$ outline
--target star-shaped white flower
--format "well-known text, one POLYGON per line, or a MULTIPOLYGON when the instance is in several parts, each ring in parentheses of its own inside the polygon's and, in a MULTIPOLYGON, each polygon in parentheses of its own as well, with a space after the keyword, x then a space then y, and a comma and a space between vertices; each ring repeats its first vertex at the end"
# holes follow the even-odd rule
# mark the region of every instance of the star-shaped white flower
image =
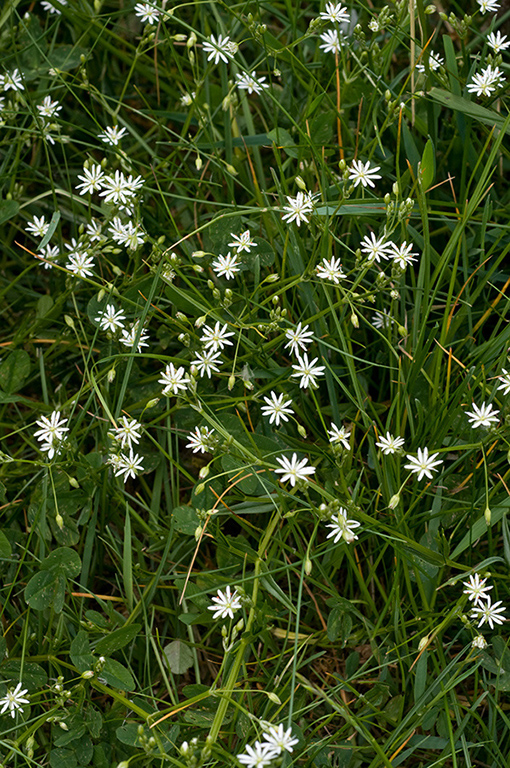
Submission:
POLYGON ((116 477, 122 475, 125 484, 129 477, 136 478, 137 474, 143 470, 142 458, 138 454, 134 454, 131 448, 128 455, 121 453, 117 459, 114 473, 116 477))
POLYGON ((333 538, 333 543, 338 543, 342 539, 348 543, 351 543, 359 537, 354 532, 356 528, 360 527, 361 523, 357 521, 348 519, 348 514, 346 509, 340 506, 336 519, 327 524, 327 527, 332 529, 326 538, 333 538))
POLYGON ((24 710, 23 709, 22 704, 28 704, 30 703, 29 699, 24 698, 24 694, 28 693, 28 689, 21 689, 21 682, 19 682, 14 689, 9 689, 4 697, 0 699, 0 715, 8 711, 13 719, 18 711, 22 714, 24 710))
POLYGON ((236 273, 240 271, 237 254, 233 255, 230 252, 225 256, 219 254, 218 259, 212 262, 212 268, 218 276, 225 276, 227 280, 233 279, 236 273))
POLYGON ((340 260, 332 256, 329 261, 325 258, 323 258, 322 263, 316 267, 317 278, 326 279, 338 284, 339 284, 340 280, 346 277, 346 276, 342 269, 340 260))
POLYGON ((230 586, 227 586, 225 592, 222 592, 219 588, 217 591, 217 595, 212 598, 213 605, 208 606, 208 610, 214 611, 212 619, 220 618, 224 619, 228 617, 232 619, 234 618, 234 612, 240 609, 242 604, 236 589, 232 594, 230 586))
POLYGON ((482 580, 477 572, 476 574, 469 576, 469 580, 461 583, 467 588, 463 590, 463 593, 468 595, 468 599, 473 602, 473 606, 482 605, 484 600, 490 600, 490 596, 488 593, 494 586, 485 586, 488 579, 484 578, 482 580))
POLYGON ((390 258, 391 252, 394 245, 391 241, 386 240, 384 236, 378 237, 377 239, 373 231, 369 235, 364 237, 361 243, 361 252, 366 253, 369 260, 378 262, 382 259, 386 260, 390 258))
POLYGON ((229 235, 233 238, 232 242, 228 243, 228 247, 235 248, 238 252, 245 251, 250 254, 252 247, 256 247, 256 243, 252 240, 250 230, 246 230, 239 236, 233 234, 229 235))
POLYGON ((506 609, 506 607, 502 605, 502 600, 492 604, 489 597, 486 602, 472 609, 471 616, 476 620, 480 619, 478 626, 479 629, 486 621, 488 623, 491 629, 493 629, 495 624, 503 624, 507 617, 502 616, 506 609))
POLYGON ((337 443, 341 443, 346 450, 350 450, 350 444, 349 439, 352 432, 343 426, 339 428, 335 423, 331 423, 331 428, 328 432, 329 437, 329 441, 334 444, 337 443))
POLYGON ((312 466, 307 466, 308 462, 307 457, 299 460, 294 452, 290 461, 286 456, 276 457, 276 459, 281 466, 280 468, 273 470, 277 473, 281 473, 282 477, 280 478, 281 482, 291 481, 290 482, 293 488, 298 480, 309 480, 308 475, 315 474, 316 468, 312 466))
POLYGON ((267 744, 280 754, 284 751, 291 753, 293 752, 293 747, 299 743, 299 739, 293 737, 292 731, 291 727, 285 730, 283 724, 279 724, 278 727, 272 725, 268 727, 263 737, 265 743, 267 744))
POLYGON ((227 323, 220 327, 220 323, 219 321, 215 324, 214 329, 207 325, 205 325, 201 340, 205 349, 211 348, 211 351, 215 352, 219 349, 223 350, 226 345, 232 345, 232 343, 228 337, 236 335, 234 333, 227 331, 227 323))
POLYGON ((203 43, 203 49, 207 54, 207 60, 209 61, 214 60, 214 64, 217 65, 221 61, 226 63, 236 54, 238 45, 230 40, 229 36, 224 37, 220 34, 217 39, 214 35, 211 34, 208 40, 203 43))
POLYGON ((60 411, 55 411, 51 413, 49 418, 43 415, 36 422, 37 426, 42 428, 33 434, 39 440, 37 441, 52 443, 63 439, 69 428, 64 426, 68 421, 68 419, 60 419, 60 411))
POLYGON ((299 322, 295 329, 289 329, 285 332, 285 336, 288 341, 284 348, 290 348, 293 354, 299 354, 300 349, 307 351, 307 345, 310 344, 313 338, 313 332, 309 330, 309 325, 302 326, 301 322, 299 322))
POLYGON ((348 23, 350 20, 350 15, 345 7, 340 3, 326 2, 325 12, 320 12, 320 17, 326 20, 338 23, 348 23))
POLYGON ((296 372, 291 374, 291 377, 300 377, 300 388, 305 388, 309 386, 315 387, 317 386, 316 377, 322 375, 325 368, 325 366, 317 366, 318 358, 315 358, 311 361, 309 361, 307 353, 304 353, 302 357, 297 353, 297 364, 293 364, 292 367, 296 372))
POLYGON ((161 394, 169 396, 171 394, 176 395, 187 389, 187 385, 190 383, 190 379, 185 376, 185 370, 183 366, 176 368, 173 363, 168 363, 161 379, 157 381, 165 386, 164 387, 161 394))
POLYGON ((299 191, 295 198, 287 195, 287 205, 282 208, 285 213, 282 217, 282 220, 290 222, 295 221, 298 227, 299 227, 302 222, 308 223, 310 214, 313 212, 313 197, 312 193, 299 191))
POLYGON ((274 423, 279 426, 281 420, 288 422, 289 420, 287 414, 294 414, 293 408, 288 407, 292 404, 292 400, 285 400, 285 396, 282 394, 277 395, 274 391, 270 391, 270 397, 264 397, 265 405, 261 407, 261 411, 265 417, 270 417, 270 424, 274 423))
POLYGON ((384 455, 394 454, 398 450, 402 448, 404 444, 404 439, 401 437, 395 437, 388 431, 385 437, 381 436, 379 440, 374 444, 381 449, 384 455))
POLYGON ((190 442, 186 446, 187 448, 191 448, 195 454, 199 452, 203 453, 212 452, 214 449, 216 440, 213 437, 215 430, 211 429, 206 426, 198 427, 198 426, 191 432, 187 436, 190 442))
POLYGON ((510 374, 507 370, 503 368, 502 370, 503 376, 498 377, 502 383, 497 387, 497 391, 502 390, 504 395, 510 394, 510 374))
POLYGON ((440 453, 435 453, 429 456, 428 449, 426 446, 424 449, 418 448, 417 457, 409 455, 405 457, 411 462, 403 467, 418 475, 418 482, 425 476, 429 479, 433 479, 432 472, 438 472, 437 466, 443 463, 442 459, 437 460, 436 458, 440 453))
POLYGON ((321 34, 320 38, 324 43, 318 47, 326 53, 329 52, 336 54, 340 52, 345 37, 336 29, 332 30, 328 30, 321 34))
POLYGON ((493 423, 497 423, 499 410, 493 410, 492 404, 486 404, 485 402, 479 407, 473 403, 473 411, 468 411, 464 412, 468 417, 469 422, 474 429, 482 426, 490 427, 493 423))
POLYGON ((113 304, 107 304, 107 306, 99 316, 94 319, 94 321, 99 323, 102 330, 114 332, 117 330, 121 330, 125 327, 123 322, 126 318, 122 311, 123 310, 117 310, 113 304))
POLYGON ((370 162, 363 163, 358 160, 353 160, 352 166, 349 170, 349 179, 353 181, 356 188, 360 183, 364 187, 370 186, 371 187, 375 187, 374 180, 382 178, 377 172, 381 167, 370 167, 370 162))

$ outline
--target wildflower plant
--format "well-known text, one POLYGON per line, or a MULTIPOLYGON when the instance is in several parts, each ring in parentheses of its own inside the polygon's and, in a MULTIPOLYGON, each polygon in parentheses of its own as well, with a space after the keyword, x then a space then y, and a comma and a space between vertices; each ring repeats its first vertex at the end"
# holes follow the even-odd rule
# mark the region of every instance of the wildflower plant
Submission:
POLYGON ((510 687, 508 640, 510 345, 508 330, 508 55, 504 12, 494 0, 439 5, 323 2, 256 4, 54 2, 7 3, 0 11, 0 195, 2 324, 0 334, 0 614, 1 765, 102 766, 305 766, 508 766, 510 739, 504 701, 510 687))

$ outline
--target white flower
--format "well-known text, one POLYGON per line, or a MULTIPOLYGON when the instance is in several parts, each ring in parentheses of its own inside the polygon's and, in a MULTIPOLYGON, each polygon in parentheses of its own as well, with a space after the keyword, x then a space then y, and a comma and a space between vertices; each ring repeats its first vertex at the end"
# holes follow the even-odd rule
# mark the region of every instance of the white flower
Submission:
POLYGON ((294 745, 299 744, 299 739, 293 738, 292 729, 290 728, 284 730, 283 724, 279 724, 278 727, 272 725, 267 728, 267 732, 264 735, 264 742, 274 749, 280 755, 282 751, 286 751, 292 754, 294 745))
POLYGON ((346 276, 342 269, 340 260, 332 256, 329 262, 326 258, 323 258, 322 263, 316 267, 317 278, 326 279, 338 284, 339 284, 340 280, 346 277, 346 276))
POLYGON ((325 53, 329 52, 334 53, 339 53, 344 40, 344 36, 336 29, 332 30, 328 30, 321 34, 320 38, 324 43, 318 47, 324 50, 325 53))
POLYGON ((289 420, 286 414, 292 414, 294 413, 293 409, 288 407, 292 404, 292 400, 284 400, 285 396, 281 394, 277 396, 275 391, 270 391, 270 397, 264 397, 264 401, 268 404, 261 407, 261 411, 265 417, 270 417, 270 425, 275 421, 276 426, 280 426, 280 419, 288 423, 289 420))
POLYGON ((350 20, 350 16, 346 8, 341 5, 341 3, 333 4, 333 2, 328 2, 326 5, 325 12, 320 12, 320 17, 326 20, 338 23, 348 23, 350 20))
POLYGON ((307 353, 304 353, 302 357, 297 353, 297 364, 292 365, 296 372, 290 375, 293 377, 301 377, 300 388, 305 388, 309 386, 316 387, 316 377, 322 375, 325 368, 325 366, 315 366, 319 358, 314 358, 310 363, 307 353))
MULTIPOLYGON (((120 342, 129 347, 134 347, 138 335, 139 321, 137 320, 132 326, 130 330, 122 329, 120 342)), ((149 336, 145 328, 142 328, 137 345, 137 352, 140 353, 143 347, 148 347, 149 345, 147 342, 149 336)))
POLYGON ((214 429, 211 429, 206 426, 198 427, 198 426, 191 432, 187 436, 190 442, 186 445, 187 448, 191 448, 194 453, 202 452, 200 453, 213 452, 215 445, 215 438, 211 439, 215 431, 214 429))
POLYGON ((92 221, 86 225, 86 232, 89 237, 91 242, 97 241, 100 242, 107 239, 105 237, 101 232, 102 226, 101 222, 93 218, 92 221))
POLYGON ((105 174, 100 164, 93 164, 90 168, 84 167, 83 170, 83 175, 78 175, 78 179, 83 183, 77 185, 76 189, 82 195, 102 189, 105 174))
POLYGON ((381 449, 384 455, 393 454, 403 447, 404 443, 404 439, 401 437, 395 437, 388 431, 385 437, 381 436, 379 440, 374 444, 381 449))
POLYGON ((144 183, 139 175, 135 180, 131 175, 127 178, 121 171, 116 170, 114 176, 105 176, 102 180, 102 190, 99 195, 105 198, 105 202, 109 202, 118 203, 119 201, 123 204, 129 203, 134 196, 136 190, 144 183))
POLYGON ((21 682, 19 682, 14 689, 9 689, 4 697, 0 701, 1 710, 0 711, 0 715, 8 711, 13 719, 18 711, 22 714, 24 710, 21 705, 30 703, 29 699, 23 698, 26 693, 28 693, 28 689, 21 689, 21 682))
POLYGON ((41 443, 40 448, 41 452, 46 452, 48 455, 48 459, 50 460, 56 455, 60 455, 62 452, 62 441, 56 443, 51 441, 46 441, 41 443))
POLYGON ((132 443, 138 444, 141 437, 140 432, 143 426, 135 419, 130 419, 123 415, 119 420, 119 426, 113 428, 113 435, 114 439, 120 442, 121 448, 126 448, 132 449, 132 443))
POLYGON ((500 4, 494 0, 477 0, 480 7, 480 10, 483 15, 487 12, 495 12, 500 8, 500 4))
POLYGON ((42 104, 36 106, 39 113, 43 118, 47 117, 50 118, 56 115, 60 111, 62 110, 62 106, 60 106, 58 101, 52 101, 50 96, 48 94, 43 100, 42 104))
POLYGON ((95 321, 99 323, 102 330, 114 332, 118 329, 122 329, 125 327, 122 321, 126 319, 125 316, 121 310, 117 310, 113 304, 107 304, 107 306, 99 316, 94 319, 95 321))
POLYGON ((372 168, 370 166, 370 162, 363 163, 357 160, 353 160, 352 166, 349 170, 349 179, 353 181, 356 188, 361 183, 363 187, 369 186, 372 187, 376 187, 372 180, 379 179, 382 177, 377 172, 381 168, 377 166, 372 168))
MULTIPOLYGON (((54 14, 61 15, 61 10, 53 5, 49 0, 41 0, 41 5, 44 10, 49 12, 50 14, 54 14)), ((58 0, 63 7, 67 5, 68 0, 58 0)))
POLYGON ((308 462, 308 458, 304 458, 298 461, 297 454, 294 452, 290 460, 285 456, 275 458, 280 463, 281 467, 275 470, 275 473, 281 473, 282 477, 280 478, 281 482, 285 482, 289 480, 293 488, 298 480, 308 480, 308 475, 315 474, 316 468, 312 466, 306 466, 308 462))
POLYGON ((497 388, 498 391, 501 390, 503 391, 503 395, 506 395, 510 393, 510 373, 506 369, 502 369, 503 376, 498 377, 502 383, 497 388))
POLYGON ((212 267, 218 276, 224 275, 227 280, 234 278, 236 273, 240 271, 240 267, 238 266, 237 255, 233 255, 229 252, 226 256, 220 255, 218 256, 217 260, 212 262, 212 267))
POLYGON ((64 426, 68 421, 68 419, 60 419, 60 411, 55 411, 51 413, 49 418, 43 415, 36 422, 37 426, 42 428, 33 434, 40 441, 45 441, 51 443, 63 439, 65 431, 66 433, 70 429, 64 426))
POLYGON ((113 218, 109 231, 113 240, 121 245, 125 245, 131 250, 136 250, 139 246, 145 242, 145 237, 144 233, 140 231, 139 226, 134 224, 130 221, 123 224, 119 216, 113 218))
POLYGON ((59 246, 52 246, 49 244, 47 244, 40 255, 42 255, 47 261, 43 262, 44 268, 49 269, 53 267, 53 265, 51 262, 56 260, 60 254, 59 246))
POLYGON ((469 581, 461 583, 467 588, 462 593, 468 595, 468 599, 473 602, 473 606, 482 605, 484 600, 490 600, 491 599, 489 594, 487 594, 494 586, 485 586, 487 579, 485 578, 481 579, 478 573, 475 574, 469 576, 469 581))
POLYGON ((496 33, 492 32, 487 36, 487 43, 489 47, 493 49, 496 54, 510 47, 510 41, 507 41, 507 35, 502 35, 499 29, 496 33))
POLYGON ((478 635, 473 639, 471 644, 473 648, 482 649, 480 650, 486 649, 488 645, 486 640, 485 639, 482 635, 478 635))
POLYGON ((123 137, 127 130, 125 127, 120 128, 116 125, 112 127, 106 127, 103 133, 98 134, 98 138, 100 138, 103 142, 112 146, 117 146, 119 142, 123 137))
POLYGON ((148 3, 137 3, 134 8, 135 14, 143 22, 147 22, 151 24, 156 24, 162 12, 152 4, 148 3))
POLYGON ((230 57, 231 59, 237 50, 237 44, 231 42, 229 36, 224 38, 220 33, 217 40, 213 34, 211 34, 208 40, 203 43, 203 50, 208 54, 207 61, 210 61, 214 59, 214 64, 218 64, 220 60, 227 64, 230 57))
POLYGON ((210 379, 212 372, 219 372, 219 369, 216 364, 220 359, 222 355, 218 352, 214 352, 211 348, 202 352, 196 353, 196 359, 191 361, 191 365, 197 367, 201 377, 207 375, 210 379))
POLYGON ((383 312, 376 311, 372 318, 371 323, 375 328, 380 329, 384 329, 389 328, 394 321, 386 310, 383 310, 383 312))
MULTIPOLYGON (((444 59, 437 54, 433 53, 429 53, 429 69, 432 71, 437 71, 440 67, 444 65, 444 59)), ((425 66, 422 62, 416 65, 416 69, 422 73, 425 73, 425 66)))
POLYGON ((223 350, 226 345, 232 345, 232 343, 227 337, 232 336, 236 334, 227 331, 227 324, 224 324, 222 328, 220 328, 219 320, 215 325, 213 330, 210 326, 205 325, 201 340, 205 349, 210 348, 212 352, 216 352, 219 349, 223 350))
POLYGON ((479 73, 474 75, 471 83, 466 86, 468 91, 476 93, 477 96, 488 96, 505 82, 505 79, 503 74, 499 67, 493 67, 489 65, 479 73))
POLYGON ((361 251, 367 255, 370 261, 374 260, 378 262, 382 259, 390 259, 390 253, 394 245, 391 241, 386 240, 383 235, 377 239, 372 231, 369 236, 365 236, 361 243, 361 251))
POLYGON ((487 406, 485 402, 479 407, 473 404, 473 412, 468 411, 464 412, 468 417, 468 420, 473 428, 477 428, 481 426, 485 426, 489 427, 498 421, 497 415, 500 410, 493 410, 492 404, 488 404, 487 406))
POLYGON ((332 443, 341 443, 346 450, 350 450, 350 446, 349 439, 352 432, 343 426, 341 428, 337 427, 335 423, 331 423, 331 428, 332 429, 328 430, 329 440, 332 443))
POLYGON ((140 471, 143 471, 142 459, 138 454, 134 454, 131 448, 128 456, 121 453, 116 463, 116 467, 114 473, 116 477, 123 475, 124 484, 129 477, 135 478, 140 471))
POLYGON ((404 270, 408 264, 410 264, 417 259, 413 258, 419 254, 412 252, 412 243, 408 245, 405 240, 400 246, 398 246, 392 242, 392 249, 389 256, 404 270))
POLYGON ((406 457, 410 463, 404 466, 405 469, 409 469, 412 473, 418 473, 418 482, 425 476, 429 479, 432 479, 432 472, 439 471, 435 468, 444 462, 441 460, 435 460, 439 453, 435 453, 429 456, 427 446, 424 449, 418 448, 418 456, 414 457, 410 455, 406 455, 406 457))
POLYGON ((247 766, 247 768, 264 768, 272 762, 272 761, 279 753, 269 744, 256 741, 253 747, 246 745, 246 753, 238 754, 237 758, 240 763, 247 766))
POLYGON ((359 537, 353 531, 362 524, 353 520, 349 520, 347 516, 347 510, 342 507, 340 507, 338 511, 336 522, 331 522, 325 527, 332 528, 331 532, 327 536, 328 539, 333 537, 333 542, 338 543, 343 538, 348 543, 350 543, 359 537))
POLYGON ((180 101, 183 106, 190 106, 193 102, 193 101, 196 96, 196 92, 192 91, 191 93, 185 93, 181 96, 180 101))
POLYGON ((10 89, 16 91, 20 91, 24 90, 24 87, 20 71, 17 67, 11 72, 6 73, 3 77, 3 90, 6 91, 10 89))
POLYGON ((247 90, 249 94, 255 93, 260 94, 264 88, 268 88, 269 84, 264 82, 266 79, 265 75, 257 77, 256 73, 252 72, 241 75, 236 74, 237 83, 236 84, 239 89, 247 90))
POLYGON ((313 332, 308 330, 310 325, 302 325, 300 321, 295 329, 288 329, 285 334, 286 339, 288 339, 288 343, 286 343, 284 349, 290 348, 293 354, 299 354, 300 349, 307 351, 307 345, 310 344, 313 338, 313 332))
POLYGON ((287 206, 283 206, 283 210, 287 212, 282 216, 282 220, 290 222, 295 221, 298 227, 300 226, 301 222, 309 223, 309 218, 308 217, 313 211, 313 195, 309 192, 303 193, 305 192, 300 191, 295 198, 287 195, 287 206))
POLYGON ((480 619, 478 626, 479 629, 486 621, 488 623, 491 629, 493 629, 495 624, 501 624, 507 619, 501 615, 506 610, 505 606, 502 606, 502 600, 492 604, 489 597, 486 602, 477 607, 474 607, 471 612, 471 616, 476 620, 480 619))
POLYGON ((95 266, 93 258, 88 256, 87 252, 78 252, 69 255, 69 262, 64 266, 69 270, 81 278, 90 276, 94 273, 91 271, 95 266))
POLYGON ((36 236, 43 237, 47 232, 49 228, 49 222, 46 222, 44 215, 40 217, 34 216, 32 222, 29 222, 24 230, 36 236))
POLYGON ((250 230, 245 230, 240 236, 236 236, 232 232, 230 236, 233 238, 233 242, 228 243, 228 247, 236 248, 238 253, 245 251, 250 254, 252 247, 256 247, 256 244, 251 238, 250 230))
POLYGON ((234 612, 238 610, 242 607, 242 604, 236 589, 232 594, 230 586, 227 586, 224 594, 219 588, 217 591, 217 595, 212 598, 213 605, 208 606, 208 610, 214 611, 212 619, 220 618, 224 619, 228 617, 232 619, 234 618, 234 612))
POLYGON ((174 363, 169 363, 166 367, 161 379, 157 381, 165 386, 162 391, 162 395, 179 394, 181 390, 184 391, 187 389, 187 384, 190 384, 190 379, 185 376, 185 371, 184 367, 175 368, 174 363))

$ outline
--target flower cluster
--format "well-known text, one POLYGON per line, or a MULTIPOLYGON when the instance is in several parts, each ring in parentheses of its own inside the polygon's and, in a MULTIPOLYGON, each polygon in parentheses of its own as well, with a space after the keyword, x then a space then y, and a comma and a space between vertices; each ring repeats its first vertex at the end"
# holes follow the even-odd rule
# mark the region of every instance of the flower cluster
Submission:
POLYGON ((283 724, 276 726, 264 723, 264 732, 262 741, 255 741, 253 747, 247 744, 245 753, 237 754, 237 759, 241 764, 250 768, 263 768, 279 757, 285 752, 292 753, 295 745, 299 743, 299 740, 293 736, 291 727, 285 730, 283 724))
POLYGON ((486 585, 487 578, 480 578, 479 574, 475 573, 469 577, 468 581, 462 582, 464 587, 463 593, 467 595, 469 601, 472 601, 473 607, 471 613, 472 618, 479 622, 477 626, 481 628, 486 621, 492 630, 495 624, 502 624, 507 618, 501 614, 505 613, 506 607, 502 605, 502 601, 492 602, 489 592, 493 587, 492 585, 486 585))

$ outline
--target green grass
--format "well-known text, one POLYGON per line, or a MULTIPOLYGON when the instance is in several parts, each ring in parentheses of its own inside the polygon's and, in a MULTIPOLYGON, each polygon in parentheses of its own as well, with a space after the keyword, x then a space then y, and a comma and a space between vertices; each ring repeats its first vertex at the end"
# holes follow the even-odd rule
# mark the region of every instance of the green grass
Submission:
POLYGON ((294 748, 261 764, 321 768, 507 768, 510 754, 510 656, 505 623, 478 627, 463 582, 476 573, 487 578, 492 603, 507 602, 510 558, 508 384, 510 337, 507 316, 510 189, 506 81, 489 95, 478 96, 467 87, 489 63, 507 73, 508 52, 490 53, 488 33, 507 30, 510 12, 490 13, 446 3, 442 16, 419 0, 412 20, 409 3, 346 5, 353 21, 337 54, 320 49, 322 35, 336 24, 319 18, 320 2, 168 3, 157 24, 143 24, 129 3, 70 1, 53 15, 40 5, 10 0, 0 12, 2 96, 0 147, 1 306, 0 361, 0 617, 0 764, 57 768, 237 765, 271 725, 293 730, 294 748), (323 368, 314 387, 301 387, 287 336, 301 322, 313 335, 306 354, 323 368), (138 469, 124 479, 117 456, 130 453, 113 435, 126 420, 139 422, 138 469), (209 375, 199 375, 204 333, 218 324, 232 333, 209 375), (369 259, 360 249, 370 232, 415 254, 405 268, 392 258, 369 259), (212 263, 236 250, 230 243, 248 229, 255 245, 240 253, 232 280, 217 275, 212 263), (53 456, 34 435, 57 410, 68 429, 53 456), (127 213, 104 185, 117 172, 140 182, 127 213), (233 618, 214 618, 212 598, 229 585, 241 604, 233 618), (240 48, 225 61, 206 60, 209 36, 229 36, 240 48), (294 485, 276 471, 295 454, 316 471, 294 485), (317 196, 300 225, 283 217, 290 200, 307 191, 317 196), (271 422, 261 409, 272 391, 293 409, 287 421, 271 422), (441 463, 422 479, 406 468, 425 446, 441 463), (110 303, 127 333, 134 324, 130 345, 99 322, 110 303), (373 187, 352 184, 353 160, 379 168, 373 187), (473 427, 466 413, 486 402, 499 412, 489 426, 473 427), (88 273, 80 278, 68 266, 77 250, 93 260, 88 273), (404 439, 404 447, 386 456, 376 443, 388 433, 404 439), (103 178, 92 193, 79 194, 84 166, 103 178), (259 94, 238 88, 236 76, 266 77, 259 94), (195 428, 211 430, 204 454, 189 447, 195 428), (97 135, 115 125, 126 130, 117 145, 106 144, 97 135), (19 682, 25 699, 11 718, 7 697, 19 682), (45 96, 62 107, 50 118, 39 113, 45 96), (326 261, 343 272, 336 282, 320 277, 326 261), (43 236, 25 229, 41 215, 50 227, 43 236), (4 78, 18 69, 22 89, 4 78), (345 440, 329 441, 333 423, 345 440), (434 70, 432 52, 445 62, 434 70))

